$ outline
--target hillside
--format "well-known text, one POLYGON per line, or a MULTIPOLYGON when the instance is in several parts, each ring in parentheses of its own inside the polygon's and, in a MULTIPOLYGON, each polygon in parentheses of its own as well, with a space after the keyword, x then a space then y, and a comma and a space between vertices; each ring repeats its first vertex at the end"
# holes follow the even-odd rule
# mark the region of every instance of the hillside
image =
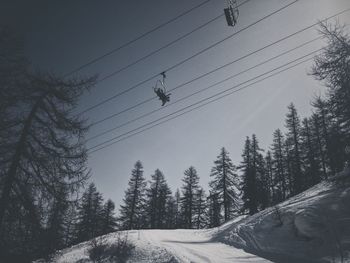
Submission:
POLYGON ((227 224, 215 235, 214 240, 242 248, 253 253, 269 258, 274 261, 279 262, 341 262, 342 257, 344 262, 349 262, 350 258, 350 182, 350 170, 335 177, 331 180, 321 183, 298 195, 278 205, 278 208, 274 207, 265 210, 250 217, 245 218, 236 223, 227 224))
MULTIPOLYGON (((350 258, 350 187, 350 171, 341 174, 331 180, 319 184, 296 196, 274 207, 267 209, 249 217, 241 216, 217 228, 205 230, 153 230, 127 231, 128 239, 136 247, 128 262, 224 262, 310 262, 341 262, 342 257, 346 263, 350 258)), ((89 262, 87 251, 90 243, 86 242, 58 252, 54 262, 64 263, 77 262, 89 262)), ((114 243, 119 233, 112 233, 104 237, 107 243, 114 243)))

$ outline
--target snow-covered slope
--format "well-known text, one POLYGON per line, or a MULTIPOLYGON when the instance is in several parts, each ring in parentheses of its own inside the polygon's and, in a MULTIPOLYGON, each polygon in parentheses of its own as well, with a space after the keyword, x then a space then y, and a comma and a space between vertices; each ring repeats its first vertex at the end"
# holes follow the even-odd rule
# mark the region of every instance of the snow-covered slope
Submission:
POLYGON ((238 222, 229 222, 215 235, 214 240, 242 248, 252 253, 266 257, 276 262, 350 262, 350 172, 349 170, 327 182, 323 182, 296 196, 278 205, 277 208, 273 207, 265 210, 253 216, 244 218, 238 222))
MULTIPOLYGON (((298 263, 327 262, 343 262, 350 262, 350 170, 327 182, 323 182, 300 194, 278 205, 260 212, 252 216, 241 216, 217 228, 205 230, 153 230, 127 231, 129 240, 135 245, 135 250, 129 262, 153 262, 157 263, 194 262, 214 262, 221 263, 232 262, 236 263, 249 262, 281 262, 285 263, 292 262, 298 263)), ((90 243, 85 242, 59 252, 54 262, 62 263, 89 262, 87 250, 90 243)), ((119 234, 113 233, 105 236, 106 242, 111 243, 116 242, 119 234)))
MULTIPOLYGON (((126 234, 128 239, 135 247, 135 249, 129 262, 133 262, 148 263, 152 262, 159 263, 166 262, 173 263, 177 262, 173 256, 164 248, 155 244, 153 244, 146 239, 145 239, 143 231, 130 230, 132 231, 125 231, 122 233, 124 238, 126 234)), ((88 254, 88 250, 90 247, 90 242, 85 242, 66 249, 58 252, 53 262, 62 263, 86 263, 90 262, 88 254)), ((116 243, 119 235, 115 232, 104 236, 104 242, 109 244, 116 243)))
MULTIPOLYGON (((137 263, 175 263, 179 262, 194 263, 233 263, 266 263, 271 261, 261 258, 237 248, 212 240, 213 236, 219 229, 213 229, 211 230, 150 230, 128 231, 128 238, 135 246, 135 250, 132 256, 128 262, 137 263)), ((82 263, 89 262, 87 250, 89 246, 88 241, 59 252, 54 262, 61 263, 73 263, 77 262, 82 263)), ((116 241, 118 234, 113 233, 106 236, 105 238, 108 243, 112 243, 116 241)))

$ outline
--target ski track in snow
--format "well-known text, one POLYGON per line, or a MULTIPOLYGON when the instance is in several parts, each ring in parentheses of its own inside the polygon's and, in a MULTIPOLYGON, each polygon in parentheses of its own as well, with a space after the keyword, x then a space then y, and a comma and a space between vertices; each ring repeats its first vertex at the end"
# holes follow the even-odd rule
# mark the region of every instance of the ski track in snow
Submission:
POLYGON ((212 231, 200 230, 140 230, 140 238, 157 247, 163 247, 180 262, 189 263, 206 263, 204 262, 213 263, 233 263, 231 262, 239 263, 256 262, 261 263, 272 262, 248 253, 240 249, 218 242, 214 242, 210 240, 212 231))

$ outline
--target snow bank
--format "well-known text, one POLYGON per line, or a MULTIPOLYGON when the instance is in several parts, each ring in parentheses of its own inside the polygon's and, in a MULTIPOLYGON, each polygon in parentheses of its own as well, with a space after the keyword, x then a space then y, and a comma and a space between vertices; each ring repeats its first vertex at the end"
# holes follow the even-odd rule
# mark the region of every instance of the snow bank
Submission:
POLYGON ((272 207, 250 217, 243 218, 238 222, 232 222, 220 231, 218 231, 214 239, 234 246, 242 248, 249 252, 266 257, 276 262, 343 262, 350 262, 350 174, 349 170, 327 182, 323 182, 296 196, 280 204, 276 207, 272 207))
MULTIPOLYGON (((205 262, 210 263, 266 263, 272 263, 269 260, 262 258, 225 244, 218 242, 212 241, 213 234, 216 229, 206 230, 190 230, 186 229, 168 230, 150 230, 128 231, 129 239, 136 247, 134 253, 127 263, 201 263, 205 262)), ((85 242, 71 248, 63 250, 57 255, 53 262, 60 263, 91 263, 88 257, 87 251, 89 246, 89 242, 85 242)), ((116 241, 118 237, 117 232, 103 237, 105 242, 110 244, 116 241)))
MULTIPOLYGON (((131 257, 127 262, 148 263, 162 263, 166 262, 171 263, 176 263, 178 262, 167 250, 162 247, 156 246, 150 243, 143 238, 140 238, 140 234, 137 230, 125 232, 129 241, 135 246, 135 250, 133 252, 131 257)), ((53 262, 58 263, 90 263, 88 254, 89 242, 84 242, 79 244, 63 250, 57 252, 53 262)), ((118 237, 118 233, 115 232, 104 236, 104 239, 107 244, 111 244, 115 243, 118 237)))

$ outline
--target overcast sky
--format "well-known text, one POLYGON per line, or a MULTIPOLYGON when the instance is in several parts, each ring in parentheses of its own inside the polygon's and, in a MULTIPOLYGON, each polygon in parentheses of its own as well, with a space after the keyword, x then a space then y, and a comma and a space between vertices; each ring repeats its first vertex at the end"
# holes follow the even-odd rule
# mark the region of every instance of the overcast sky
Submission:
MULTIPOLYGON (((283 128, 287 105, 294 102, 302 118, 311 112, 310 100, 315 96, 323 93, 326 89, 308 74, 312 63, 308 62, 197 110, 113 145, 90 155, 88 163, 92 170, 92 179, 106 198, 111 198, 119 205, 123 197, 135 161, 141 160, 144 166, 146 179, 157 168, 163 171, 169 184, 173 190, 180 186, 184 170, 193 165, 199 172, 201 185, 207 189, 211 167, 222 146, 226 147, 235 164, 239 164, 245 137, 256 133, 262 147, 267 149, 272 139, 272 132, 278 128, 283 128)), ((204 0, 96 1, 0 0, 0 23, 9 26, 18 34, 24 38, 27 52, 35 68, 62 75, 136 37, 198 4, 204 0)), ((167 87, 170 89, 320 20, 350 7, 349 0, 300 0, 288 8, 242 32, 167 73, 167 87)), ((80 100, 79 109, 83 110, 160 72, 291 2, 293 0, 251 0, 240 8, 239 22, 235 28, 228 27, 223 17, 157 54, 107 80, 100 83, 80 100)), ((176 21, 79 72, 77 76, 87 76, 97 73, 102 78, 188 32, 222 13, 226 1, 211 0, 206 4, 176 21)), ((208 90, 113 132, 88 142, 88 147, 92 146, 135 128, 237 84, 322 47, 325 43, 320 40, 208 90)), ((313 28, 177 90, 172 92, 171 101, 179 99, 307 41, 317 37, 317 28, 313 28)), ((156 78, 86 114, 91 123, 152 97, 156 78)), ((91 128, 90 137, 160 107, 160 102, 155 100, 91 128)), ((350 12, 338 17, 339 23, 350 23, 350 12)))

